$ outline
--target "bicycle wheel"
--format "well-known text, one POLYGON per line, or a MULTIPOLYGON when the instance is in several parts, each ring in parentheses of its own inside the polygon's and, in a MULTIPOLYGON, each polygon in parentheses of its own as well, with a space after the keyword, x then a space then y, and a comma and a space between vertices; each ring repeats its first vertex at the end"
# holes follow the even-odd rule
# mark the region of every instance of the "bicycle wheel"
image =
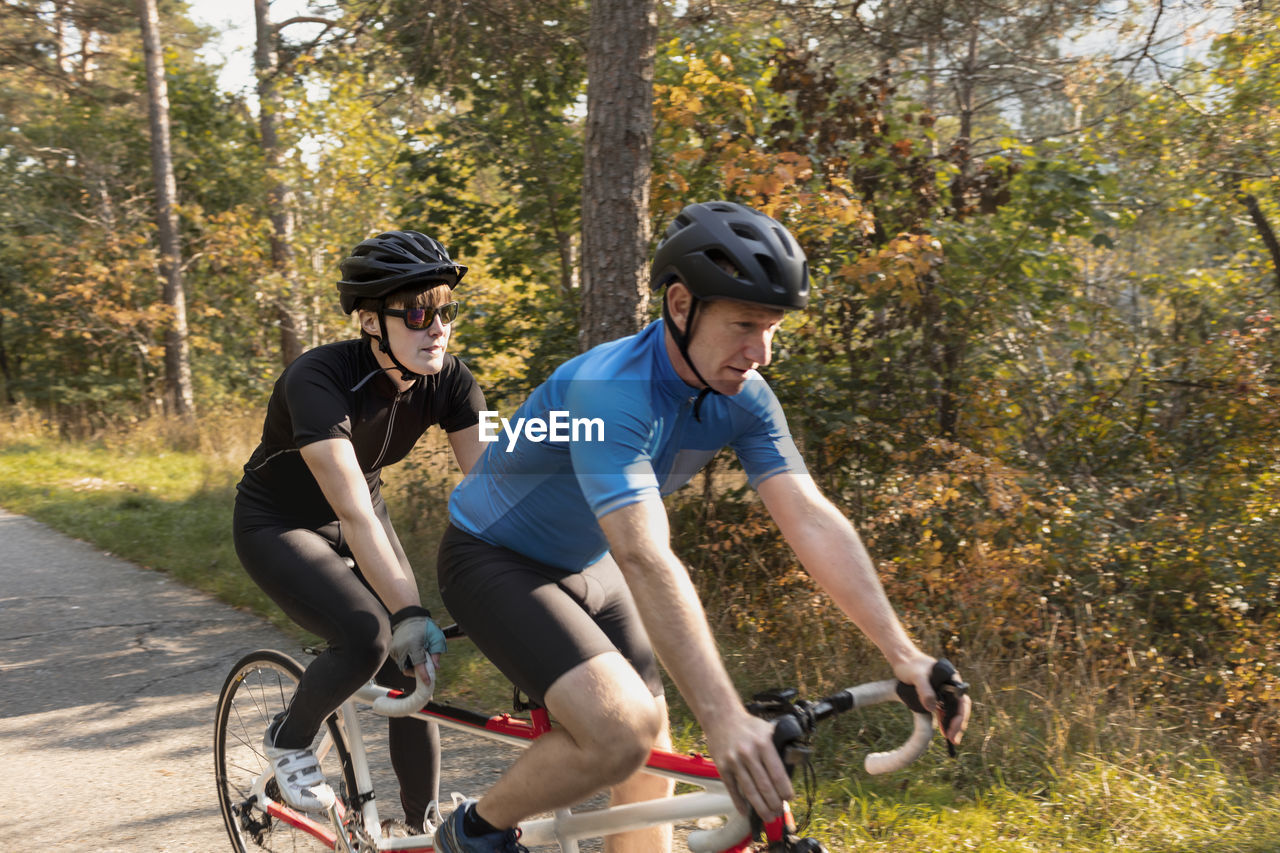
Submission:
MULTIPOLYGON (((268 723, 288 705, 304 668, 290 657, 277 651, 259 650, 246 655, 235 665, 222 687, 217 706, 214 750, 217 791, 221 812, 234 849, 238 853, 326 849, 314 837, 282 820, 271 817, 261 806, 250 802, 253 785, 269 770, 261 745, 268 723)), ((356 790, 349 749, 336 714, 328 717, 313 746, 327 779, 340 799, 349 800, 356 790)), ((277 784, 273 777, 266 782, 266 797, 279 800, 277 784)))

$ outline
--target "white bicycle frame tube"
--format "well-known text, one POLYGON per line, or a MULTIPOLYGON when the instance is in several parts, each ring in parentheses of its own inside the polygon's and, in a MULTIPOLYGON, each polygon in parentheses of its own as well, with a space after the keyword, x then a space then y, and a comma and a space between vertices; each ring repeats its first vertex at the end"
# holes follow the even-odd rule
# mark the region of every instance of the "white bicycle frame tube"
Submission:
MULTIPOLYGON (((682 794, 660 800, 614 806, 577 814, 567 809, 557 810, 553 817, 532 819, 520 823, 522 843, 532 846, 559 844, 563 853, 578 853, 580 840, 708 817, 729 816, 725 826, 691 833, 687 844, 693 853, 711 853, 725 849, 742 840, 749 833, 749 820, 738 814, 723 783, 717 779, 663 770, 649 770, 654 774, 704 788, 701 792, 682 794)), ((479 728, 473 724, 430 715, 417 711, 405 715, 401 709, 397 716, 409 716, 490 740, 523 748, 533 743, 527 738, 479 728)), ((361 688, 353 698, 374 706, 377 710, 390 709, 392 701, 387 688, 371 683, 361 688)), ((357 750, 354 739, 356 730, 348 729, 352 758, 361 791, 365 790, 364 776, 369 774, 363 747, 357 750)), ((414 838, 378 839, 378 850, 421 849, 428 836, 414 838)), ((353 714, 343 705, 344 718, 355 718, 353 714)), ((371 829, 366 815, 366 827, 371 829)))
POLYGON ((381 826, 375 797, 367 796, 373 793, 374 787, 361 727, 353 699, 349 699, 340 706, 340 724, 345 731, 358 793, 362 800, 361 811, 366 832, 377 842, 381 839, 381 826))
MULTIPOLYGON (((578 853, 580 840, 708 817, 727 817, 723 827, 691 832, 687 841, 691 853, 718 853, 742 841, 749 833, 749 819, 737 813, 721 780, 671 770, 649 769, 650 773, 701 787, 704 791, 579 813, 564 809, 556 811, 553 817, 532 819, 521 823, 522 843, 535 846, 559 843, 563 853, 578 853)), ((389 689, 370 682, 340 706, 340 720, 346 734, 358 792, 365 796, 374 790, 355 701, 365 702, 383 713, 395 706, 397 716, 409 716, 494 741, 523 748, 534 742, 529 738, 486 729, 470 723, 415 711, 407 714, 403 704, 408 697, 393 698, 389 689)), ((927 748, 932 736, 932 720, 928 714, 915 714, 915 728, 909 740, 893 751, 867 756, 866 769, 874 775, 902 768, 917 758, 927 748)), ((423 850, 432 844, 432 836, 424 835, 407 838, 382 838, 376 800, 369 798, 360 805, 365 829, 380 851, 423 850)), ((894 689, 896 682, 889 680, 850 688, 855 707, 896 700, 894 689)), ((270 772, 269 768, 253 787, 253 793, 261 795, 270 772)))
MULTIPOLYGON (((711 816, 736 815, 732 801, 721 783, 699 780, 698 784, 706 784, 709 789, 719 789, 680 795, 665 799, 614 806, 599 810, 574 814, 566 810, 557 813, 555 817, 530 820, 520 823, 522 843, 532 846, 560 843, 565 853, 575 853, 578 840, 598 837, 711 816)), ((735 829, 733 838, 719 847, 695 846, 690 842, 690 850, 719 850, 742 839, 748 832, 745 823, 740 831, 735 829)), ((674 775, 688 782, 692 777, 674 775)))

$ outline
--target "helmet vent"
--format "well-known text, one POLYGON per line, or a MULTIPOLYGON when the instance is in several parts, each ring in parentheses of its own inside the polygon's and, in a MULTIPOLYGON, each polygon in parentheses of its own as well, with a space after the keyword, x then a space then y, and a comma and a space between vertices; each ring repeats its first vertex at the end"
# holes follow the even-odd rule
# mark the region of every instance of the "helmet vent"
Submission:
POLYGON ((777 290, 783 290, 782 283, 782 276, 775 260, 767 254, 756 254, 755 257, 757 261, 765 271, 771 285, 777 290))
POLYGON ((780 227, 774 227, 773 230, 776 237, 785 250, 789 258, 794 258, 793 242, 785 232, 780 227))
POLYGON ((755 228, 741 223, 732 223, 730 227, 734 234, 741 238, 758 242, 762 242, 761 236, 755 228))
POLYGON ((717 249, 708 249, 705 253, 706 257, 722 270, 735 278, 742 278, 742 274, 738 267, 726 253, 717 249))

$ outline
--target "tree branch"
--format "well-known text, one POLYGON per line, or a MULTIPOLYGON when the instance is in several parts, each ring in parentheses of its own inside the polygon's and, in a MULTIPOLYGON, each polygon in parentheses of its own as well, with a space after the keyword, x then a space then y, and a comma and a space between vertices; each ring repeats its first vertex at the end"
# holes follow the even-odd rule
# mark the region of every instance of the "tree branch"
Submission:
POLYGON ((1236 198, 1244 204, 1270 254, 1277 282, 1273 290, 1280 290, 1280 242, 1254 194, 1238 193, 1236 198))
POLYGON ((338 22, 327 18, 315 16, 295 16, 273 25, 273 28, 278 32, 286 27, 294 24, 307 23, 321 24, 325 26, 326 30, 338 25, 338 22))

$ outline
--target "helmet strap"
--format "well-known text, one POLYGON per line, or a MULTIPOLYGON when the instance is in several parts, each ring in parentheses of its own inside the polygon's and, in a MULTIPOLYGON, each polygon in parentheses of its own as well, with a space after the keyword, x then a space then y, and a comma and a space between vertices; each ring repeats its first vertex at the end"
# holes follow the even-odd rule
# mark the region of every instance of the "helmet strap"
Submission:
POLYGON ((421 379, 423 375, 410 370, 397 359, 389 343, 389 338, 385 316, 380 306, 378 313, 380 328, 382 333, 380 337, 372 336, 377 340, 380 351, 387 355, 400 372, 402 381, 414 381, 421 379))
POLYGON ((693 412, 695 420, 700 421, 700 408, 703 401, 709 394, 720 394, 705 379, 692 361, 688 350, 697 310, 701 300, 690 292, 691 301, 684 330, 680 330, 673 321, 668 302, 668 294, 664 293, 663 304, 663 317, 666 328, 670 330, 683 360, 703 386, 695 402, 693 412))

